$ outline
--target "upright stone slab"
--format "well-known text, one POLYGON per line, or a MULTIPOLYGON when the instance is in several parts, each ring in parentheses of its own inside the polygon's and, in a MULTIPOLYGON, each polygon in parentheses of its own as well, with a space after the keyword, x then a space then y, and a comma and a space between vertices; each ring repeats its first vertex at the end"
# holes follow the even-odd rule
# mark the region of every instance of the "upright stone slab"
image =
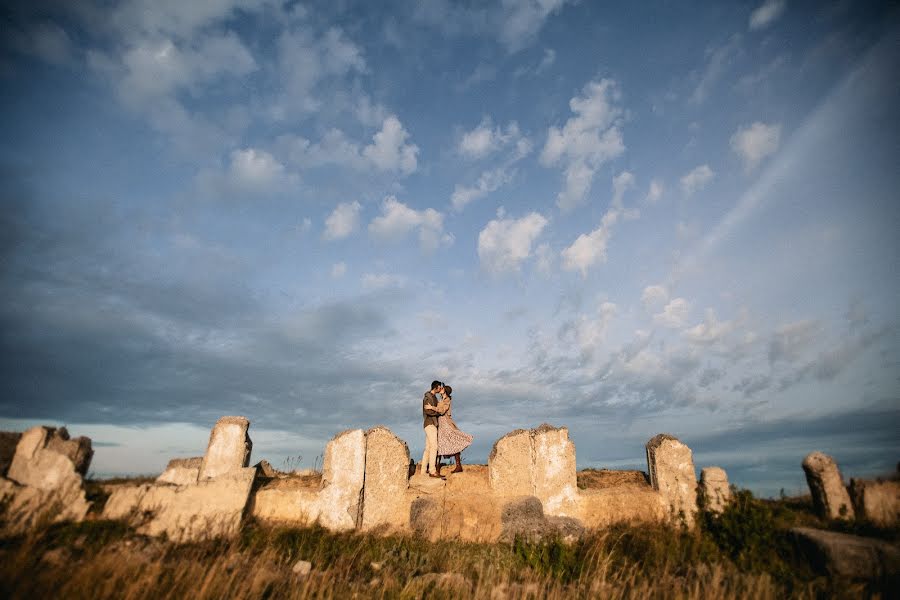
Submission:
POLYGON ((366 462, 366 435, 361 429, 344 431, 335 437, 327 444, 323 464, 322 488, 319 494, 319 519, 322 525, 333 530, 346 530, 356 528, 361 522, 362 496, 366 462))
POLYGON ((497 494, 520 496, 529 496, 534 494, 531 472, 533 461, 533 452, 531 432, 520 429, 507 434, 495 442, 488 460, 490 486, 497 494))
POLYGON ((575 446, 568 436, 568 429, 544 424, 530 432, 532 439, 532 465, 531 470, 533 493, 543 504, 544 513, 550 516, 575 516, 577 512, 577 484, 575 446))
POLYGON ((10 432, 2 431, 0 434, 0 477, 6 477, 13 458, 15 454, 16 448, 22 434, 19 432, 10 432))
POLYGON ((723 512, 731 497, 731 492, 726 472, 722 468, 713 466, 701 469, 700 489, 703 496, 706 509, 711 512, 719 513, 723 512))
POLYGON ((849 491, 857 518, 863 518, 883 527, 892 527, 900 523, 900 481, 896 480, 876 481, 851 478, 849 491))
POLYGON ((688 528, 693 527, 697 508, 697 482, 691 449, 675 437, 667 434, 659 434, 651 439, 646 445, 648 468, 651 484, 661 495, 670 512, 670 516, 676 523, 682 520, 688 528))
POLYGON ((188 485, 197 483, 201 466, 204 457, 192 457, 190 458, 178 458, 170 460, 165 470, 156 480, 157 483, 166 483, 176 485, 188 485))
POLYGON ((202 481, 216 477, 236 469, 248 467, 252 448, 252 443, 248 434, 249 420, 241 416, 225 416, 218 420, 211 432, 207 449, 200 468, 198 480, 202 481))
POLYGON ((408 504, 404 498, 408 485, 410 455, 407 444, 395 435, 387 427, 379 426, 366 431, 365 472, 362 529, 369 529, 381 525, 401 527, 408 521, 408 504))
POLYGON ((848 492, 844 484, 837 464, 831 457, 820 452, 813 452, 806 457, 802 464, 811 493, 814 507, 821 517, 829 519, 854 519, 854 510, 848 492))

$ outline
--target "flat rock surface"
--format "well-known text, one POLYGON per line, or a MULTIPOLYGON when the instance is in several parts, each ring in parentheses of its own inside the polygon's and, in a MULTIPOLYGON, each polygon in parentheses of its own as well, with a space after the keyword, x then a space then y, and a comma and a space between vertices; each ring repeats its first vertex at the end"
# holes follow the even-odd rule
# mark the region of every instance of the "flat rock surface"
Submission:
POLYGON ((810 528, 794 528, 790 530, 797 547, 818 570, 840 576, 858 579, 870 579, 884 577, 896 577, 900 572, 900 549, 886 541, 858 536, 810 528))

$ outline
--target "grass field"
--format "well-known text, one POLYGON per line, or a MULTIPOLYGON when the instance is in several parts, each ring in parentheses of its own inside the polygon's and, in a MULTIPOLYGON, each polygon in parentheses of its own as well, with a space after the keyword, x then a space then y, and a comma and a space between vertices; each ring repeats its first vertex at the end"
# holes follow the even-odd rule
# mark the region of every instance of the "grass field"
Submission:
POLYGON ((93 518, 82 523, 47 525, 28 535, 0 539, 0 597, 9 598, 356 598, 752 598, 895 597, 900 584, 897 580, 866 582, 842 581, 816 573, 792 549, 786 529, 804 524, 875 536, 897 543, 900 539, 897 529, 881 529, 865 524, 822 523, 811 512, 808 499, 759 500, 742 490, 723 516, 702 515, 696 531, 652 525, 618 526, 592 533, 571 546, 552 539, 540 543, 486 544, 449 541, 433 543, 410 536, 332 533, 320 527, 296 528, 247 523, 238 539, 179 545, 141 536, 122 523, 93 518), (310 561, 313 570, 307 575, 294 574, 292 567, 300 560, 310 561))

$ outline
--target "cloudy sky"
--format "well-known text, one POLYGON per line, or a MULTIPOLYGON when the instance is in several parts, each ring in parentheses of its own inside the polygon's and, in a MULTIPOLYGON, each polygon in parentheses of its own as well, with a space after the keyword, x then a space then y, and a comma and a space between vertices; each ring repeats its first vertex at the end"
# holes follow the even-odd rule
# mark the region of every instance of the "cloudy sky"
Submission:
POLYGON ((434 377, 455 386, 455 419, 477 438, 467 460, 483 463, 494 440, 512 429, 548 423, 569 426, 580 467, 643 468, 643 444, 657 432, 674 433, 694 449, 697 467, 720 464, 736 484, 766 495, 805 489, 800 460, 813 449, 833 454, 848 477, 890 473, 900 456, 900 204, 899 200, 900 18, 890 3, 797 1, 607 3, 559 0, 320 2, 266 0, 71 2, 5 4, 0 63, 1 176, 0 428, 17 430, 38 423, 64 424, 95 441, 94 474, 159 472, 170 457, 203 453, 210 427, 221 414, 249 417, 255 458, 313 467, 327 440, 341 429, 387 424, 422 456, 420 396, 434 377))

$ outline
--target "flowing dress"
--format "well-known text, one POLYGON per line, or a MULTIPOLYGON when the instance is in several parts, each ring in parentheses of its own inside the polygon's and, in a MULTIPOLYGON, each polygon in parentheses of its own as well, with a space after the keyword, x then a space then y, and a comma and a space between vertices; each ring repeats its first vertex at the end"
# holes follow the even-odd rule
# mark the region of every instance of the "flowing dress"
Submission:
POLYGON ((439 416, 438 421, 438 449, 437 454, 440 456, 451 456, 461 452, 467 448, 472 442, 473 436, 465 433, 459 430, 452 418, 450 409, 443 415, 439 416))

